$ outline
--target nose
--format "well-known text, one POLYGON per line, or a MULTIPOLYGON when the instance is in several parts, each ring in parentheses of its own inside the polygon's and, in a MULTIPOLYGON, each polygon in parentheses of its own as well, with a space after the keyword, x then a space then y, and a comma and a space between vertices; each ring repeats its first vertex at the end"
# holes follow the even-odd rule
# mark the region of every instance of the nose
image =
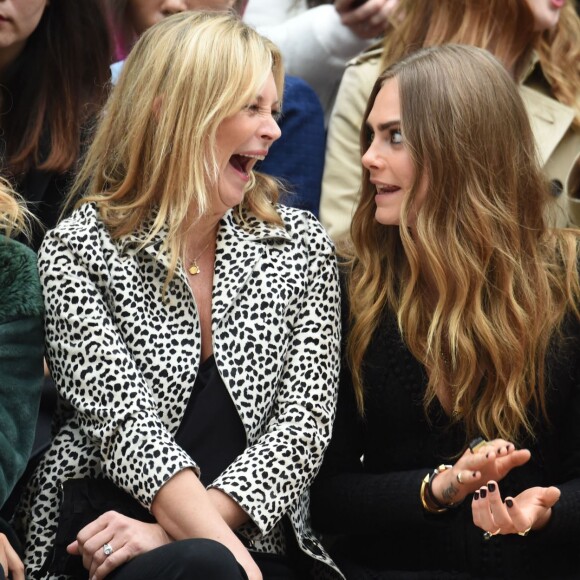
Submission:
POLYGON ((281 130, 278 124, 273 117, 269 117, 262 126, 261 137, 265 140, 273 142, 277 140, 281 135, 281 130))
POLYGON ((384 165, 384 163, 377 151, 373 142, 369 147, 362 157, 361 161, 364 167, 370 171, 372 169, 381 169, 384 165))
POLYGON ((174 14, 185 11, 188 9, 186 0, 164 0, 161 10, 165 17, 174 14))

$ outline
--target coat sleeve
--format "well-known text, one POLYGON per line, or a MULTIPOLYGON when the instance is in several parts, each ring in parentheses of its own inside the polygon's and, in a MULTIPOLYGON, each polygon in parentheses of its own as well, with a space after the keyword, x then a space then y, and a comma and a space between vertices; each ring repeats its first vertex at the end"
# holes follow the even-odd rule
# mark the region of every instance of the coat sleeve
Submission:
POLYGON ((0 507, 4 503, 26 466, 33 443, 43 377, 43 335, 42 298, 35 259, 30 251, 19 244, 12 243, 0 250, 0 283, 1 287, 0 306, 0 507))
POLYGON ((292 329, 284 363, 276 390, 274 409, 262 435, 241 454, 211 485, 232 497, 247 513, 263 534, 267 534, 290 508, 295 505, 311 483, 319 468, 330 438, 335 410, 338 383, 340 330, 340 301, 336 261, 332 245, 318 222, 310 215, 307 236, 308 261, 303 298, 292 329))
POLYGON ((334 241, 349 236, 351 219, 358 201, 362 175, 360 147, 360 133, 363 116, 374 81, 374 73, 378 74, 378 66, 373 62, 348 67, 344 73, 330 121, 328 130, 320 209, 321 221, 334 241))
POLYGON ((48 233, 41 249, 39 263, 46 310, 46 343, 50 369, 59 393, 73 409, 84 436, 99 448, 102 469, 106 476, 148 508, 162 485, 180 470, 196 465, 178 445, 159 416, 157 404, 150 387, 123 340, 107 303, 106 294, 110 274, 98 228, 94 227, 71 236, 65 224, 48 233))

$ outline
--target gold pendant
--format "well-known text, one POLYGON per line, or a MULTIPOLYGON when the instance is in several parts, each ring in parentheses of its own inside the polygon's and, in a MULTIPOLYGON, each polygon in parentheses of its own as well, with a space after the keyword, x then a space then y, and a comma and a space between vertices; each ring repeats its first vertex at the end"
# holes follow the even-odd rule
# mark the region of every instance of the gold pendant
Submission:
POLYGON ((188 270, 191 275, 196 275, 200 273, 200 269, 195 261, 190 265, 190 266, 188 270))

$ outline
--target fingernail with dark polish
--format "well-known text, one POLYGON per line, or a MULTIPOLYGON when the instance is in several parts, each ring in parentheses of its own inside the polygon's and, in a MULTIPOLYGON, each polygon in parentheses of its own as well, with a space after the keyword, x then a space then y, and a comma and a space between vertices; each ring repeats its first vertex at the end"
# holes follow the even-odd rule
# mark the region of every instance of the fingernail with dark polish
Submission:
POLYGON ((489 452, 485 454, 487 455, 484 457, 488 458, 489 456, 489 452))
POLYGON ((513 500, 511 499, 506 499, 505 502, 506 506, 509 508, 513 507, 513 500))
POLYGON ((489 492, 494 492, 496 488, 496 484, 491 482, 487 484, 487 485, 489 492))
POLYGON ((480 489, 480 497, 483 499, 485 499, 487 494, 487 490, 485 488, 481 488, 483 489, 480 489))
POLYGON ((477 476, 476 472, 473 472, 472 474, 475 479, 477 476))
POLYGON ((478 500, 479 498, 479 491, 475 491, 474 494, 474 500, 478 500))

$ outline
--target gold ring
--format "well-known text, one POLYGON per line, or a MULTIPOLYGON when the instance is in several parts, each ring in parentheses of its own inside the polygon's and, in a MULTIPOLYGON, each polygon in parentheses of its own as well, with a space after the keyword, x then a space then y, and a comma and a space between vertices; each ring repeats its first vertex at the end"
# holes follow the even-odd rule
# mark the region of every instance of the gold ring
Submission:
POLYGON ((526 530, 519 532, 518 531, 518 535, 524 537, 528 535, 531 530, 531 526, 526 529, 526 530))
POLYGON ((462 480, 461 471, 459 471, 456 475, 456 479, 459 484, 462 485, 465 483, 462 480))

